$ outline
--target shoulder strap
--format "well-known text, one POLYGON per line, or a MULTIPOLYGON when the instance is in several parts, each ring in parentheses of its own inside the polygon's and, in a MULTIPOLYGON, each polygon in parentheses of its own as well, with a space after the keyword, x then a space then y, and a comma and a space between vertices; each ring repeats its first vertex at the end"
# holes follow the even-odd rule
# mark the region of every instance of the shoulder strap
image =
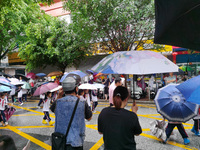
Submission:
POLYGON ((67 137, 69 130, 71 126, 71 124, 73 120, 75 112, 77 108, 77 106, 79 102, 79 98, 78 98, 75 105, 72 115, 70 119, 70 121, 68 125, 67 132, 66 130, 65 139, 67 137))

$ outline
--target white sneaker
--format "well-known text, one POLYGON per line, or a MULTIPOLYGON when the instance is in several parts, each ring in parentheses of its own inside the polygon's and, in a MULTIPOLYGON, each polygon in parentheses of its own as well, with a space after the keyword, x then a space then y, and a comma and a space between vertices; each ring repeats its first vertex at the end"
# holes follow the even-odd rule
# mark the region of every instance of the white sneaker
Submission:
POLYGON ((20 105, 22 106, 23 105, 23 101, 20 105))
POLYGON ((5 125, 8 125, 8 122, 5 122, 5 125))

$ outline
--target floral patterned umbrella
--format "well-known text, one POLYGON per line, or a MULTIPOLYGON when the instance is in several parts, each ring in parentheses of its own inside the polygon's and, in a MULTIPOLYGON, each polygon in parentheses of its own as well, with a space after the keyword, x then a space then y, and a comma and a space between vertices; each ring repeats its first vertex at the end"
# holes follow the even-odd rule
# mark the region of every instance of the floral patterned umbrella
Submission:
POLYGON ((100 72, 106 74, 135 74, 139 75, 148 74, 163 73, 174 72, 178 72, 178 66, 161 54, 156 52, 146 50, 144 51, 125 51, 117 52, 107 56, 94 66, 90 69, 96 72, 100 72))

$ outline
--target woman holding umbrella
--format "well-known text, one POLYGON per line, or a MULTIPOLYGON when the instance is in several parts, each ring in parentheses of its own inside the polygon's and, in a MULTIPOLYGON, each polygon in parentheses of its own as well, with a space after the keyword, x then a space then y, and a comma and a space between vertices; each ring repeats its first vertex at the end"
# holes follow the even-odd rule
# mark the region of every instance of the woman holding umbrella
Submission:
POLYGON ((126 106, 128 101, 129 95, 128 89, 126 87, 118 86, 114 91, 113 100, 114 98, 114 106, 105 108, 102 110, 98 118, 98 130, 100 134, 103 134, 104 143, 105 145, 105 149, 113 149, 117 150, 126 149, 136 150, 136 145, 134 136, 142 133, 142 130, 136 114, 138 107, 135 105, 132 106, 132 112, 125 109, 125 105, 126 106))

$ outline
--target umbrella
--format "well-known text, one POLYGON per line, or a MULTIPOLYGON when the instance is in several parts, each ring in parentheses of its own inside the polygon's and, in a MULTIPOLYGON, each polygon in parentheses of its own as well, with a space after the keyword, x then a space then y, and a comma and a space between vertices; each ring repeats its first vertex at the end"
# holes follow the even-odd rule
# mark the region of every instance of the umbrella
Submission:
POLYGON ((0 85, 2 85, 10 87, 15 88, 15 86, 11 84, 9 79, 2 77, 0 77, 0 85))
POLYGON ((60 76, 64 74, 60 71, 55 71, 53 72, 52 72, 47 75, 48 77, 55 76, 60 76))
POLYGON ((28 78, 30 78, 35 79, 36 77, 35 73, 31 72, 30 72, 25 76, 28 78))
POLYGON ((20 85, 18 86, 23 85, 23 82, 21 82, 16 78, 11 78, 8 80, 12 81, 10 83, 14 85, 20 85))
POLYGON ((12 76, 3 72, 0 72, 0 76, 8 77, 11 78, 12 76))
POLYGON ((22 82, 23 84, 22 88, 25 89, 31 89, 31 85, 27 82, 22 82))
POLYGON ((77 88, 81 89, 84 89, 97 90, 97 89, 93 84, 85 83, 86 84, 82 84, 77 88))
POLYGON ((25 76, 26 75, 21 74, 17 74, 13 76, 18 79, 21 77, 22 77, 22 80, 27 81, 30 79, 25 76))
POLYGON ((36 76, 41 77, 43 77, 47 75, 44 73, 37 73, 36 76))
POLYGON ((60 78, 60 82, 63 82, 64 79, 71 74, 80 76, 80 78, 84 78, 82 77, 86 76, 86 74, 79 70, 75 70, 77 71, 73 71, 69 73, 65 72, 61 79, 60 78))
POLYGON ((54 92, 59 90, 63 87, 61 86, 59 86, 51 90, 50 91, 50 92, 54 92))
POLYGON ((156 23, 155 28, 154 43, 159 44, 164 44, 177 46, 196 50, 200 50, 200 44, 199 40, 200 36, 200 27, 199 29, 200 23, 199 17, 200 15, 200 1, 198 0, 155 0, 155 13, 156 23))
POLYGON ((106 74, 134 74, 138 75, 149 74, 161 73, 174 72, 178 72, 178 66, 162 55, 162 54, 151 51, 146 50, 144 51, 125 51, 117 52, 107 56, 94 66, 93 66, 91 70, 93 70, 96 72, 100 72, 106 74))
POLYGON ((183 94, 187 101, 198 104, 200 104, 200 93, 199 95, 200 91, 200 75, 195 77, 194 77, 176 86, 178 87, 175 88, 179 89, 179 91, 183 94))
POLYGON ((33 95, 34 96, 40 95, 52 90, 53 89, 59 86, 58 85, 57 83, 47 83, 45 84, 44 84, 37 88, 33 95))
POLYGON ((188 71, 192 71, 193 70, 192 67, 188 66, 182 66, 180 67, 179 67, 182 71, 187 72, 188 71))
POLYGON ((104 84, 96 83, 92 84, 98 89, 102 89, 106 86, 104 84))
POLYGON ((11 107, 4 110, 4 111, 7 122, 12 115, 13 115, 16 110, 15 108, 11 107))
POLYGON ((94 71, 90 70, 86 70, 86 71, 89 75, 90 73, 94 74, 94 71))
POLYGON ((185 122, 189 120, 198 114, 198 111, 199 105, 188 102, 187 102, 185 98, 182 94, 176 87, 178 85, 174 84, 170 84, 158 90, 158 92, 154 100, 157 108, 158 113, 159 113, 163 116, 170 121, 181 122, 185 122))
POLYGON ((7 86, 1 85, 0 88, 0 92, 10 92, 11 90, 12 89, 7 86))

